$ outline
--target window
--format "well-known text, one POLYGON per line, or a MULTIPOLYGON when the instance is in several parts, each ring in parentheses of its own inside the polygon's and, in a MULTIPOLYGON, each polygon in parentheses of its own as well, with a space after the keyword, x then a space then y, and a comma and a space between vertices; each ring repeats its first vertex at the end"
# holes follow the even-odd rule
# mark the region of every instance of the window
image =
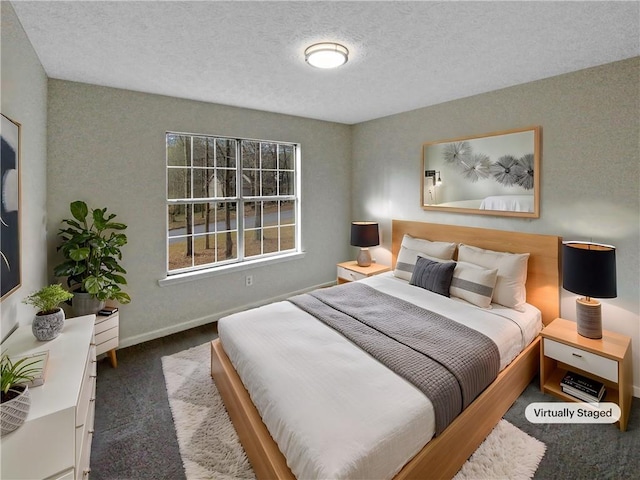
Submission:
POLYGON ((167 229, 168 273, 172 274, 242 262, 299 251, 299 194, 298 190, 299 148, 297 144, 168 132, 166 137, 167 183, 167 229))

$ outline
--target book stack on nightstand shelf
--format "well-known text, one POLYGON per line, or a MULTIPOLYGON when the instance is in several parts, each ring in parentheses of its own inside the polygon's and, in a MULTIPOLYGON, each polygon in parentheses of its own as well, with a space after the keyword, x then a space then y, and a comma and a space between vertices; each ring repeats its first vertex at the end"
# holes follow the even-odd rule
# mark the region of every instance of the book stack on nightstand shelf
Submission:
POLYGON ((599 403, 607 391, 603 383, 581 375, 568 371, 561 382, 561 387, 563 392, 586 402, 599 403))

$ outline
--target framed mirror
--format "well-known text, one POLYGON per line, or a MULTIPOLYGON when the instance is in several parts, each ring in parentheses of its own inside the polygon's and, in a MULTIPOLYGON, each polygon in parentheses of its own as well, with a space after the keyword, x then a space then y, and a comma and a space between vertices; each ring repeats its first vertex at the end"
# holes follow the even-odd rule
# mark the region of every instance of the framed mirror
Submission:
POLYGON ((450 139, 423 144, 423 157, 421 203, 423 209, 441 211, 503 216, 538 218, 540 198, 541 126, 523 128, 490 133, 478 136, 450 139))

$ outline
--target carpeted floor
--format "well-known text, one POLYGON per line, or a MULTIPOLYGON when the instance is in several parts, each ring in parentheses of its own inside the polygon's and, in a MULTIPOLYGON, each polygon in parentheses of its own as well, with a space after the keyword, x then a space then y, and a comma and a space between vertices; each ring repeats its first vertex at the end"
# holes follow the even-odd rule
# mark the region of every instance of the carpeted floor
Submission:
MULTIPOLYGON (((118 351, 118 369, 112 369, 108 361, 99 361, 98 368, 95 431, 91 461, 91 480, 122 480, 151 479, 183 480, 185 476, 163 376, 161 357, 173 354, 204 343, 216 337, 215 325, 207 325, 118 351)), ((521 430, 546 444, 547 450, 533 479, 637 479, 640 464, 640 399, 634 399, 627 432, 620 432, 614 425, 532 424, 525 419, 524 410, 531 402, 554 401, 551 397, 540 394, 536 378, 505 416, 506 420, 521 430)))
MULTIPOLYGON (((172 411, 182 458, 187 478, 193 480, 208 478, 220 480, 245 479, 255 479, 253 472, 227 414, 219 394, 211 378, 209 364, 201 361, 210 353, 210 345, 206 343, 162 358, 163 368, 170 406, 172 411)), ((496 478, 531 479, 546 449, 543 443, 521 431, 505 420, 501 421, 463 467, 453 480, 491 480, 496 478)))

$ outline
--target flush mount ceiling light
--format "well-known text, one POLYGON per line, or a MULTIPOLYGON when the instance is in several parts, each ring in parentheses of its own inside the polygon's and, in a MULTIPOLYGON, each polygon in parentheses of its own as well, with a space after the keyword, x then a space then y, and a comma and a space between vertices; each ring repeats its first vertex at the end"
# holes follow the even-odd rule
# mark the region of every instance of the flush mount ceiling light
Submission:
POLYGON ((305 61, 312 66, 325 69, 335 68, 345 64, 348 60, 348 49, 342 45, 330 42, 319 43, 309 46, 305 51, 305 61))

